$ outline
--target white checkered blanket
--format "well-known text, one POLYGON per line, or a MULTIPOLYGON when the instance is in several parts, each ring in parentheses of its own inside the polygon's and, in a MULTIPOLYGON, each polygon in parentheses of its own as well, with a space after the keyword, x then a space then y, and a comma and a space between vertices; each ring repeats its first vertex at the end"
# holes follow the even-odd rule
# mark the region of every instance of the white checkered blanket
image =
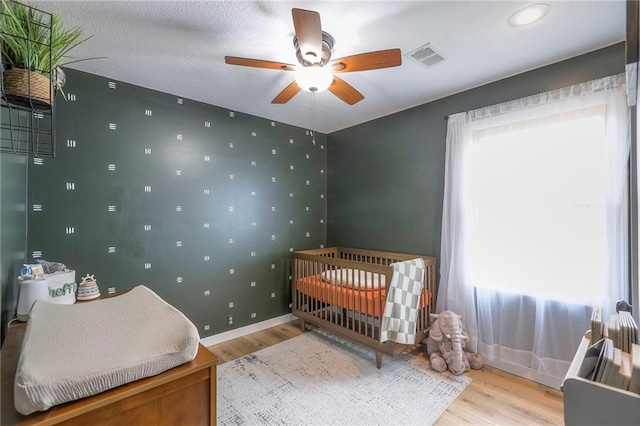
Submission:
POLYGON ((391 264, 393 268, 393 276, 386 297, 386 302, 381 324, 380 343, 389 340, 404 344, 415 344, 418 309, 424 284, 425 266, 422 258, 415 259, 391 264))

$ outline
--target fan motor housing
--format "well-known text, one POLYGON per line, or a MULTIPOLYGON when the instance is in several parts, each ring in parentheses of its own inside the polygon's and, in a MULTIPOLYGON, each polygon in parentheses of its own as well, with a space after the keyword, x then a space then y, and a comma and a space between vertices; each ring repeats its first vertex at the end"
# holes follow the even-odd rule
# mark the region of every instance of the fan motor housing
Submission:
POLYGON ((320 61, 316 62, 311 62, 305 58, 299 47, 298 41, 296 36, 294 36, 293 41, 294 48, 296 49, 296 56, 300 64, 304 66, 308 66, 316 64, 320 64, 322 66, 326 65, 329 61, 331 57, 332 49, 335 41, 333 37, 328 33, 322 30, 322 52, 321 56, 320 61))

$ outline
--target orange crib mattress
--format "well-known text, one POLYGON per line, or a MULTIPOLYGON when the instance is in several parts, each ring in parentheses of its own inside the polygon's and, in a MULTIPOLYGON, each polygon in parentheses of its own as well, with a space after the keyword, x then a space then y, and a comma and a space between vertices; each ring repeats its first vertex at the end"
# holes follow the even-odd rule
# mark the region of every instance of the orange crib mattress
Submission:
MULTIPOLYGON (((374 289, 356 289, 330 283, 323 280, 320 274, 304 277, 302 277, 296 280, 296 289, 303 294, 326 303, 359 313, 380 318, 383 314, 386 301, 386 288, 374 289)), ((431 295, 429 291, 425 289, 420 302, 420 309, 426 307, 431 299, 431 295)))

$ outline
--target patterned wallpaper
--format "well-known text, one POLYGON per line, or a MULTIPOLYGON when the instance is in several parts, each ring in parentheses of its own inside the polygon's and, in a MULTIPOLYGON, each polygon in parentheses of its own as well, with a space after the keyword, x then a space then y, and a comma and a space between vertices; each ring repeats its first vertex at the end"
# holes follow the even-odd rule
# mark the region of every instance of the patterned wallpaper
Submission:
POLYGON ((57 99, 57 159, 30 158, 29 175, 28 257, 63 262, 76 271, 77 283, 85 275, 94 273, 101 292, 126 290, 143 283, 192 319, 203 337, 290 313, 290 251, 318 247, 326 244, 326 135, 313 135, 307 130, 80 72, 68 70, 67 101, 57 99))

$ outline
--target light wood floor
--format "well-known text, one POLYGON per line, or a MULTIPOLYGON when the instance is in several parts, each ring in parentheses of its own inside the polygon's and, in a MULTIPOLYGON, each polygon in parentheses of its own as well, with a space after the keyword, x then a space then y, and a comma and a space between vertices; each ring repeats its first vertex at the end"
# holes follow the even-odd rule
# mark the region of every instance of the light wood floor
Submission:
MULTIPOLYGON (((493 368, 485 366, 480 370, 472 370, 466 374, 473 378, 472 382, 437 421, 438 425, 462 424, 537 425, 550 424, 563 425, 563 404, 562 393, 556 390, 493 368)), ((301 334, 298 321, 288 323, 215 345, 208 348, 217 355, 221 364, 281 342, 301 334)), ((391 358, 383 357, 383 363, 394 362, 391 358)), ((423 352, 418 348, 418 356, 423 356, 423 352)))

